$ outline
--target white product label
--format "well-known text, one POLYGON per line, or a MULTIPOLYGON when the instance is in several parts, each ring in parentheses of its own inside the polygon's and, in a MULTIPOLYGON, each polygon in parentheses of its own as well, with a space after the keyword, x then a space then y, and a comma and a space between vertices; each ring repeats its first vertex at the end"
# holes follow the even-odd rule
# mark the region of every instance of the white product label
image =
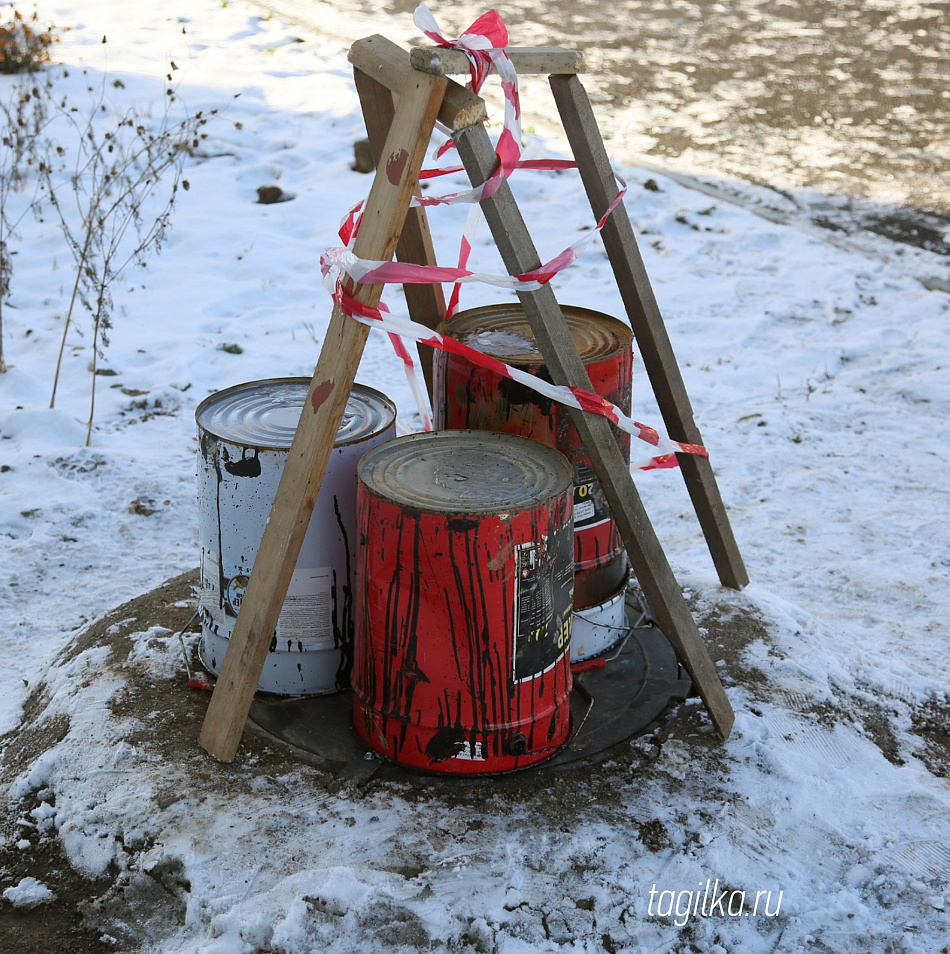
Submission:
POLYGON ((574 510, 574 516, 575 522, 579 522, 593 519, 595 515, 595 506, 594 501, 589 499, 579 503, 575 503, 574 510))
POLYGON ((285 651, 307 651, 333 642, 332 607, 333 567, 295 569, 278 621, 277 632, 278 649, 285 651))
POLYGON ((482 741, 473 743, 469 742, 462 743, 462 746, 454 756, 454 758, 458 759, 476 761, 486 761, 482 751, 482 741))

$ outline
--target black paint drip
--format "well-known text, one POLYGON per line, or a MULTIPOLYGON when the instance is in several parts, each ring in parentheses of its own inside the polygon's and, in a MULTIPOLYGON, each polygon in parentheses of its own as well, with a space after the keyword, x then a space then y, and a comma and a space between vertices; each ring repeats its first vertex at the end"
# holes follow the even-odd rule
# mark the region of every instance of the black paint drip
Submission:
POLYGON ((337 688, 342 690, 350 687, 353 661, 355 625, 352 587, 351 558, 348 537, 339 505, 338 497, 334 496, 333 501, 335 514, 343 542, 345 557, 345 580, 340 580, 334 567, 333 610, 332 620, 335 646, 340 652, 340 662, 335 679, 337 688))
POLYGON ((242 458, 238 461, 230 461, 227 448, 223 449, 225 470, 233 476, 245 478, 255 478, 261 475, 261 467, 258 449, 253 449, 253 457, 247 456, 249 448, 242 449, 242 458))

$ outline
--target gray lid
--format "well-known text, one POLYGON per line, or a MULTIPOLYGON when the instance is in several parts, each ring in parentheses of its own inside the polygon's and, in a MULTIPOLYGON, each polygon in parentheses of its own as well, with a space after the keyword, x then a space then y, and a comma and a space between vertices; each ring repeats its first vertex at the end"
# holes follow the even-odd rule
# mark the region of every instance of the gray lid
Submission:
MULTIPOLYGON (((199 428, 219 439, 240 445, 276 449, 290 449, 312 379, 302 377, 269 379, 240 384, 213 394, 200 403, 196 411, 196 420, 199 428)), ((349 395, 335 445, 339 446, 365 440, 392 426, 396 415, 395 406, 384 394, 357 383, 349 395)))
POLYGON ((364 455, 358 467, 359 479, 372 494, 411 510, 455 515, 470 514, 496 514, 528 510, 562 495, 573 493, 573 468, 559 451, 535 441, 516 436, 482 431, 436 431, 405 436, 377 446, 364 455))
MULTIPOLYGON (((522 306, 516 302, 505 302, 463 311, 438 326, 438 332, 514 366, 537 366, 543 364, 543 359, 522 306)), ((630 327, 616 318, 594 310, 572 305, 561 305, 568 329, 584 365, 588 365, 629 351, 632 345, 633 335, 630 327)))

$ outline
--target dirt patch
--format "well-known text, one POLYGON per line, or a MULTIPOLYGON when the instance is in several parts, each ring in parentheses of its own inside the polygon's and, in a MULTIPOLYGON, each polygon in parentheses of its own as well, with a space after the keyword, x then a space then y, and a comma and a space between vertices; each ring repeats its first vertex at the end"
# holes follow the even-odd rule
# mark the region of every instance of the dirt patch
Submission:
POLYGON ((925 744, 920 756, 931 773, 939 778, 950 778, 950 703, 932 701, 912 715, 913 732, 921 738, 925 744))
MULTIPOLYGON (((744 651, 758 641, 770 644, 764 622, 753 613, 724 603, 715 603, 708 607, 694 602, 693 611, 702 624, 702 630, 713 657, 725 659, 724 682, 744 686, 762 703, 779 701, 782 706, 826 728, 842 725, 860 726, 865 736, 874 743, 890 763, 899 766, 905 764, 906 752, 902 753, 892 722, 892 717, 898 714, 899 702, 890 712, 886 707, 846 693, 834 687, 835 700, 818 702, 804 698, 792 698, 780 693, 777 698, 772 682, 765 671, 750 663, 744 656, 744 651)), ((945 754, 948 719, 943 717, 943 734, 940 729, 941 720, 938 714, 926 722, 937 749, 942 735, 945 754)), ((769 648, 770 655, 781 655, 773 648, 769 648)))
POLYGON ((744 651, 753 644, 760 641, 769 642, 767 630, 763 621, 755 615, 727 603, 715 603, 708 605, 691 600, 691 608, 700 625, 700 631, 714 661, 721 660, 725 662, 725 669, 731 679, 752 684, 762 684, 768 681, 766 674, 757 668, 748 666, 742 659, 744 651))
POLYGON ((892 764, 899 766, 906 764, 901 756, 899 744, 890 721, 884 709, 878 706, 871 708, 866 708, 861 715, 861 720, 865 733, 875 744, 879 749, 884 757, 892 764))
MULTIPOLYGON (((50 718, 25 716, 21 728, 0 739, 0 751, 4 754, 3 763, 7 768, 8 777, 14 777, 31 765, 43 752, 47 751, 65 738, 71 725, 67 715, 58 715, 50 718)), ((32 709, 34 700, 32 696, 26 710, 32 709)), ((33 694, 42 696, 46 691, 42 685, 42 692, 33 694)))
POLYGON ((653 853, 664 851, 672 847, 672 842, 666 828, 660 820, 655 819, 642 823, 638 827, 638 836, 640 841, 653 853))
POLYGON ((168 924, 184 924, 190 885, 183 873, 181 860, 169 859, 165 863, 147 871, 125 871, 118 875, 101 895, 91 900, 81 901, 78 906, 90 928, 103 932, 121 943, 121 950, 137 947, 139 939, 159 936, 168 924))
POLYGON ((950 246, 946 239, 948 221, 946 217, 930 216, 906 210, 899 210, 889 215, 870 216, 863 224, 868 229, 894 241, 914 246, 939 255, 946 256, 950 255, 950 246))
MULTIPOLYGON (((55 807, 55 794, 46 788, 29 793, 0 819, 0 887, 17 886, 27 876, 38 880, 52 891, 52 900, 32 908, 16 908, 9 900, 0 898, 0 951, 28 950, 37 954, 98 954, 119 949, 130 954, 139 947, 135 931, 122 931, 118 911, 137 912, 139 922, 147 922, 159 899, 149 897, 140 884, 131 884, 127 872, 96 880, 83 877, 71 867, 56 832, 32 814, 44 806, 55 807)), ((130 635, 160 620, 165 627, 184 627, 193 611, 186 605, 197 577, 194 571, 172 579, 154 590, 119 607, 89 626, 56 658, 61 664, 98 645, 111 648, 106 665, 121 671, 127 664, 133 644, 130 635)), ((50 695, 48 687, 41 681, 28 698, 20 727, 0 739, 0 763, 3 778, 14 778, 67 736, 70 724, 66 715, 47 716, 50 695)), ((189 698, 183 682, 174 681, 169 685, 145 685, 139 693, 143 705, 166 710, 178 721, 199 707, 189 698)))
MULTIPOLYGON (((14 816, 0 819, 0 830, 4 843, 0 850, 0 885, 18 885, 23 877, 34 877, 53 892, 53 900, 29 909, 15 908, 6 898, 0 898, 0 951, 28 951, 32 954, 99 954, 106 951, 114 953, 117 948, 102 939, 103 932, 85 923, 83 909, 89 899, 107 888, 108 881, 97 882, 85 879, 71 868, 58 838, 43 834, 38 827, 19 824, 21 820, 29 820, 31 811, 52 796, 43 791, 32 794, 20 804, 14 816)), ((130 954, 135 948, 127 948, 130 954)))
MULTIPOLYGON (((685 768, 704 775, 708 804, 728 802, 728 758, 698 698, 672 705, 641 737, 617 747, 603 764, 562 772, 477 780, 464 785, 426 777, 424 784, 371 780, 362 785, 303 765, 282 747, 246 731, 235 762, 226 766, 209 758, 197 743, 209 696, 187 688, 185 666, 158 677, 143 649, 164 644, 167 659, 177 648, 174 636, 189 624, 194 612, 192 589, 198 578, 193 570, 118 608, 86 628, 54 662, 65 666, 85 651, 106 645, 111 650, 101 665, 121 676, 121 687, 107 703, 108 712, 126 725, 124 741, 154 756, 177 778, 187 778, 186 791, 169 785, 153 794, 156 814, 197 793, 250 794, 264 777, 270 786, 292 772, 312 788, 359 801, 382 789, 408 800, 438 799, 442 804, 485 808, 486 798, 515 812, 525 804, 562 831, 571 831, 595 805, 609 812, 621 780, 633 778, 642 783, 658 778, 672 792, 684 786, 685 768)), ((70 867, 54 827, 29 829, 27 848, 16 848, 17 823, 56 797, 48 789, 31 793, 0 820, 4 848, 0 854, 0 890, 31 876, 48 885, 56 900, 29 910, 14 910, 9 901, 0 902, 0 950, 73 951, 82 954, 120 949, 131 954, 145 941, 182 924, 189 888, 182 871, 163 865, 146 871, 132 864, 99 880, 85 879, 70 867)), ((729 679, 767 693, 767 674, 741 663, 745 648, 768 635, 762 621, 732 606, 718 605, 693 607, 714 659, 723 659, 729 679)), ((69 719, 50 716, 50 691, 41 682, 29 700, 20 729, 0 740, 0 771, 5 778, 15 778, 69 734, 69 719)), ((672 838, 651 810, 638 817, 623 816, 649 851, 669 851, 672 838)), ((413 923, 399 928, 407 943, 424 947, 428 942, 413 923)), ((139 858, 149 845, 122 845, 131 858, 139 858)), ((192 623, 185 642, 193 647, 198 624, 192 623)))
MULTIPOLYGON (((160 935, 162 927, 182 922, 189 888, 180 870, 163 865, 145 871, 112 869, 104 879, 87 879, 71 867, 53 824, 43 825, 42 814, 55 806, 55 793, 45 787, 27 794, 0 816, 0 891, 19 884, 23 878, 35 878, 51 890, 54 899, 32 908, 18 908, 0 896, 0 951, 29 951, 33 954, 99 954, 106 951, 133 954, 148 937, 160 935), (40 809, 40 822, 31 814, 40 809)), ((90 625, 58 655, 53 665, 65 664, 94 647, 106 646, 111 650, 103 665, 121 675, 126 685, 107 705, 112 715, 129 717, 133 726, 125 741, 158 753, 167 765, 186 766, 194 787, 246 794, 254 777, 273 777, 301 767, 284 753, 247 732, 234 765, 214 763, 198 746, 198 736, 207 707, 208 693, 188 689, 184 660, 173 678, 157 678, 131 654, 139 637, 155 625, 174 635, 186 627, 194 612, 192 589, 199 579, 195 569, 117 608, 90 625)), ((66 737, 71 726, 67 716, 47 714, 52 697, 46 683, 40 682, 28 698, 20 727, 0 738, 0 777, 13 780, 66 737)), ((155 810, 165 810, 185 794, 171 787, 158 793, 155 810)), ((320 773, 307 769, 309 781, 319 784, 320 773)), ((124 849, 131 855, 144 846, 129 845, 124 849)), ((328 788, 339 787, 327 776, 328 788)))

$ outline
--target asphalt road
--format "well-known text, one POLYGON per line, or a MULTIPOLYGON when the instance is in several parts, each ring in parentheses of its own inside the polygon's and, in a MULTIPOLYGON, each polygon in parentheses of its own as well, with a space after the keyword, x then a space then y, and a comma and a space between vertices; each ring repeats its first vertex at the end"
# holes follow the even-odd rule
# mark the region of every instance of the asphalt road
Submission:
MULTIPOLYGON (((840 232, 859 227, 946 256, 950 253, 950 3, 944 0, 568 0, 498 0, 514 45, 560 45, 584 51, 589 71, 583 80, 593 99, 610 152, 627 162, 643 161, 686 174, 738 179, 774 190, 816 224, 840 232)), ((368 25, 398 41, 416 35, 410 19, 417 0, 324 0, 262 0, 271 8, 294 12, 300 22, 324 29, 327 7, 348 11, 355 34, 368 25)), ((490 5, 465 0, 429 3, 446 33, 457 34, 490 5)))

